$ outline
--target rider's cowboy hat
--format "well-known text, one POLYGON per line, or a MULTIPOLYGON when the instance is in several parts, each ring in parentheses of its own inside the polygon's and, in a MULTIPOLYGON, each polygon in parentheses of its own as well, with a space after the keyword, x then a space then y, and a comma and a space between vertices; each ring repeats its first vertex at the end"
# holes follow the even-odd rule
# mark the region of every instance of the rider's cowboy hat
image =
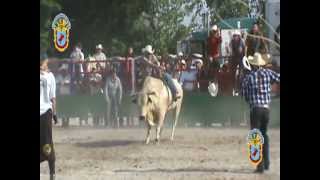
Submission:
POLYGON ((103 46, 101 44, 97 44, 99 45, 96 45, 96 49, 103 49, 103 46))
POLYGON ((211 30, 215 31, 219 30, 218 29, 217 25, 213 25, 211 29, 211 30))
POLYGON ((142 49, 142 51, 143 53, 148 52, 146 53, 153 54, 154 52, 154 51, 151 45, 147 45, 146 47, 142 49))
POLYGON ((248 62, 252 65, 258 66, 262 66, 266 65, 266 62, 262 57, 260 53, 255 53, 254 56, 249 56, 248 58, 248 62))

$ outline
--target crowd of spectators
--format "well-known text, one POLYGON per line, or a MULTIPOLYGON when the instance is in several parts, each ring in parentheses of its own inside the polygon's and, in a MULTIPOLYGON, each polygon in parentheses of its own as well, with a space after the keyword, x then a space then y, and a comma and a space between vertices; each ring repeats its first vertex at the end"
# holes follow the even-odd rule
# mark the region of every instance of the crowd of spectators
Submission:
MULTIPOLYGON (((214 82, 219 86, 219 95, 224 95, 229 96, 233 95, 238 91, 239 85, 239 76, 242 65, 241 61, 244 56, 253 55, 254 52, 266 53, 267 47, 263 39, 259 38, 262 34, 257 24, 255 24, 249 33, 256 36, 248 36, 245 40, 241 32, 235 32, 230 43, 230 57, 223 57, 223 61, 221 61, 220 49, 222 40, 219 29, 216 25, 212 27, 208 40, 208 57, 205 57, 201 54, 195 53, 187 56, 180 52, 175 55, 164 54, 156 57, 160 60, 160 65, 168 73, 179 81, 183 87, 184 91, 193 92, 191 91, 207 92, 209 83, 214 82)), ((95 95, 103 92, 107 77, 110 76, 111 69, 114 69, 119 77, 122 84, 124 93, 132 93, 136 90, 140 89, 145 76, 155 73, 153 67, 144 66, 144 64, 134 60, 134 53, 133 48, 129 47, 127 52, 124 56, 111 58, 107 58, 106 52, 101 44, 98 44, 95 49, 95 53, 91 56, 85 57, 82 51, 82 46, 79 42, 74 48, 68 60, 61 63, 56 71, 57 85, 59 94, 64 95, 80 93, 95 95)))

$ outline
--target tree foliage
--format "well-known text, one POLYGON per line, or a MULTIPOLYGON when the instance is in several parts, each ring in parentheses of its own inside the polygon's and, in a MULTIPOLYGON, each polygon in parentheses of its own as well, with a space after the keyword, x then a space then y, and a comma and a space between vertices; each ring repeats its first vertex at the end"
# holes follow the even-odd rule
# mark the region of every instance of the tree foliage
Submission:
POLYGON ((176 41, 183 38, 191 31, 191 27, 184 27, 181 23, 187 11, 191 8, 189 4, 185 9, 182 5, 188 0, 120 0, 89 0, 40 0, 40 43, 41 47, 58 56, 67 56, 77 42, 82 42, 85 55, 93 53, 95 45, 101 43, 105 48, 108 55, 116 55, 123 54, 129 46, 133 47, 139 55, 141 48, 148 44, 153 45, 158 52, 168 52, 175 53, 176 41), (65 53, 57 53, 54 48, 52 40, 50 37, 52 34, 50 27, 53 19, 59 12, 63 12, 68 16, 71 23, 70 42, 70 46, 65 53))
POLYGON ((61 8, 61 7, 57 2, 56 0, 40 0, 40 46, 42 49, 46 49, 49 48, 49 37, 51 26, 51 20, 50 20, 53 13, 57 13, 61 8))
POLYGON ((207 4, 210 8, 211 14, 211 22, 215 23, 221 20, 222 19, 224 19, 236 17, 244 17, 248 16, 249 9, 248 6, 248 0, 206 0, 207 4))

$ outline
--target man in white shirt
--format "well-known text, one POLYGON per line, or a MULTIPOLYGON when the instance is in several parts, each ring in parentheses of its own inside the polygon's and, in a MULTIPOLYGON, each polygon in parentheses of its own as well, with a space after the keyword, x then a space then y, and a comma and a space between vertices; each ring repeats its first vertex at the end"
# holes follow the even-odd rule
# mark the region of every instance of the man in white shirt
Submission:
MULTIPOLYGON (((105 61, 107 60, 106 56, 103 52, 103 46, 100 44, 99 43, 96 47, 96 52, 93 56, 94 60, 99 61, 105 61)), ((97 70, 97 64, 100 64, 100 68, 101 66, 104 70, 106 66, 106 63, 110 63, 108 62, 99 62, 97 63, 91 63, 94 65, 91 67, 95 67, 97 70)))
POLYGON ((57 87, 56 85, 57 93, 57 94, 62 95, 70 95, 70 76, 67 72, 67 68, 64 63, 64 65, 60 68, 59 67, 59 72, 56 76, 56 81, 57 87))
POLYGON ((187 61, 187 66, 186 70, 182 71, 181 74, 180 79, 179 81, 182 86, 184 90, 188 91, 192 91, 195 90, 197 82, 197 70, 195 69, 191 69, 192 62, 189 58, 187 61))
POLYGON ((73 93, 75 90, 75 83, 78 83, 79 85, 79 81, 84 77, 83 71, 84 72, 83 64, 79 63, 75 63, 79 61, 82 62, 84 62, 84 55, 82 51, 82 47, 81 43, 78 43, 74 48, 70 56, 70 60, 71 60, 69 67, 69 71, 71 78, 71 92, 73 93))
POLYGON ((48 70, 48 57, 43 53, 40 57, 40 163, 47 160, 49 165, 50 175, 50 180, 54 179, 55 173, 55 155, 52 138, 52 118, 57 124, 56 109, 56 100, 55 102, 56 95, 55 90, 56 92, 56 87, 54 75, 48 70))

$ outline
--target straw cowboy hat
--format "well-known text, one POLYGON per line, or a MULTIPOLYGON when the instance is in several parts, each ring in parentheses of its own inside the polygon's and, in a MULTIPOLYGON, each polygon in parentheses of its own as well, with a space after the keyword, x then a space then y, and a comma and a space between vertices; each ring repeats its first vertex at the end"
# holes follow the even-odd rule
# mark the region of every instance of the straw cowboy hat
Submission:
POLYGON ((266 61, 263 59, 261 54, 259 53, 255 53, 254 56, 249 56, 248 58, 248 62, 252 65, 258 66, 262 66, 266 65, 266 61))
POLYGON ((219 30, 218 29, 217 25, 213 25, 211 29, 211 30, 215 31, 219 30))
POLYGON ((101 44, 97 44, 99 45, 96 45, 96 49, 103 49, 103 46, 101 44))
POLYGON ((261 55, 264 60, 265 60, 267 64, 272 62, 271 55, 267 53, 265 54, 263 54, 261 55))
POLYGON ((192 57, 198 59, 202 59, 203 57, 203 55, 198 53, 194 53, 193 55, 192 53, 192 57))
POLYGON ((146 52, 152 54, 154 53, 154 51, 151 45, 147 45, 146 47, 142 49, 142 52, 145 53, 146 52))
POLYGON ((208 87, 208 91, 210 95, 214 97, 217 96, 218 92, 218 85, 212 82, 211 82, 208 87))

